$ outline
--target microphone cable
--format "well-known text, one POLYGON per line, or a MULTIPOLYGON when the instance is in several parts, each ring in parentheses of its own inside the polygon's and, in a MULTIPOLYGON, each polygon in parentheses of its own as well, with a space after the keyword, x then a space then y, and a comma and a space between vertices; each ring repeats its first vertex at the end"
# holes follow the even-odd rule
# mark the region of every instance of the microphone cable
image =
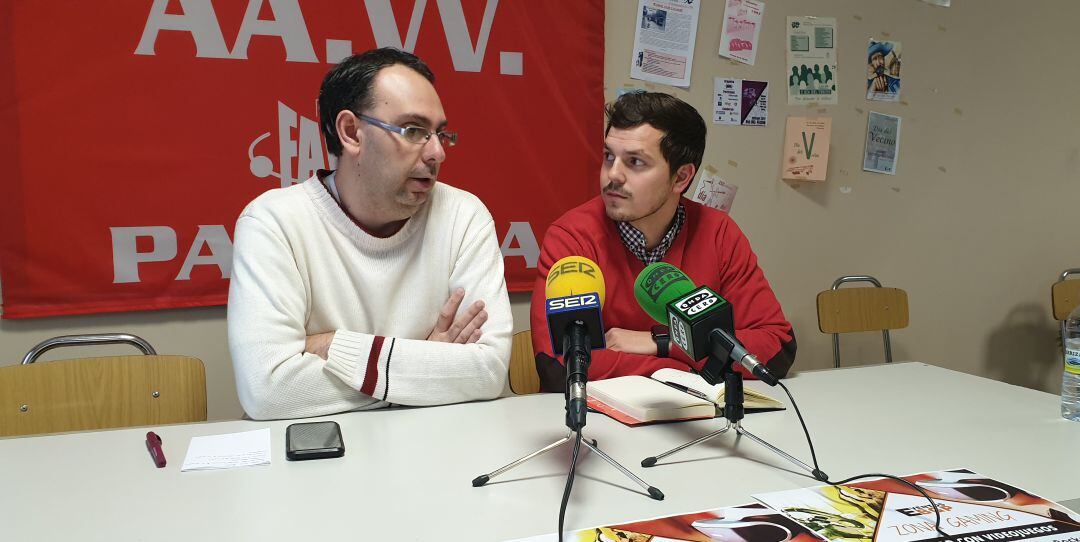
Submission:
POLYGON ((582 437, 580 430, 575 432, 576 434, 573 451, 572 460, 561 502, 558 521, 558 538, 559 542, 563 542, 564 519, 567 505, 573 483, 575 477, 576 469, 582 437))
POLYGON ((799 408, 792 394, 783 381, 778 380, 777 384, 782 388, 789 399, 798 417, 809 447, 814 469, 812 473, 815 479, 832 486, 839 486, 859 479, 875 477, 886 478, 899 482, 914 489, 930 503, 935 515, 935 531, 950 541, 952 537, 941 529, 941 516, 937 505, 931 497, 918 485, 894 475, 879 473, 870 473, 858 475, 837 481, 829 480, 828 475, 820 469, 812 441, 808 431, 807 426, 799 408))

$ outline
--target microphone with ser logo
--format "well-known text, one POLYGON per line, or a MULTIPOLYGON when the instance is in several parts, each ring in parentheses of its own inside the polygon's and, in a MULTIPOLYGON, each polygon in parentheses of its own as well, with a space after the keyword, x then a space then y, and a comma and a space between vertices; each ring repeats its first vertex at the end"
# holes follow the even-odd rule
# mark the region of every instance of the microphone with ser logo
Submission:
POLYGON ((566 436, 551 444, 489 473, 479 476, 471 482, 474 487, 484 486, 493 478, 545 452, 572 441, 574 449, 559 514, 559 532, 561 533, 566 508, 575 475, 578 453, 583 445, 642 487, 652 499, 663 500, 664 494, 635 475, 602 451, 594 440, 584 438, 582 433, 586 423, 587 405, 586 387, 592 350, 606 348, 601 309, 605 295, 604 279, 598 265, 590 259, 579 256, 568 256, 557 261, 550 267, 545 286, 545 311, 553 354, 563 356, 567 374, 566 413, 566 425, 570 430, 566 436))
POLYGON ((545 311, 554 356, 562 355, 567 371, 567 425, 570 429, 579 430, 585 425, 586 413, 586 387, 592 350, 605 348, 605 343, 601 309, 604 301, 605 287, 603 275, 595 262, 580 256, 568 256, 557 261, 551 267, 546 281, 545 296, 545 311))

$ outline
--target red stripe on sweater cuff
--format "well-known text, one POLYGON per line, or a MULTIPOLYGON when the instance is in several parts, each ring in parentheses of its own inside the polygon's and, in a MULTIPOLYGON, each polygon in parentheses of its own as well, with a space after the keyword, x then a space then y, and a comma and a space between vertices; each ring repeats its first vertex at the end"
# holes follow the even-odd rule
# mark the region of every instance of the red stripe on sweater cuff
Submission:
POLYGON ((364 381, 359 391, 369 396, 373 395, 378 378, 378 362, 384 340, 383 336, 375 336, 369 354, 364 381))

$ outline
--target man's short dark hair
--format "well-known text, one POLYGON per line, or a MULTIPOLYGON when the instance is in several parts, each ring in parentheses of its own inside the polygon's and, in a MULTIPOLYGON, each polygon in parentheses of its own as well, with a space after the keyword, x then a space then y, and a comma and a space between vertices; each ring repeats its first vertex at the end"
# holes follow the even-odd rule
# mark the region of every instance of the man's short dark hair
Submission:
POLYGON ((621 96, 606 106, 605 110, 607 121, 605 137, 611 128, 622 129, 630 129, 647 123, 664 134, 660 141, 660 150, 669 167, 669 171, 672 176, 683 164, 693 164, 696 172, 700 167, 705 149, 707 130, 705 122, 696 109, 687 103, 668 94, 653 92, 631 92, 621 96))
POLYGON ((334 155, 340 157, 342 150, 342 145, 336 130, 336 117, 343 109, 357 112, 369 109, 375 104, 372 92, 376 75, 381 69, 398 64, 403 65, 415 71, 434 84, 435 76, 424 62, 413 54, 393 48, 379 48, 351 56, 345 59, 327 73, 322 83, 318 98, 318 108, 320 119, 320 127, 326 140, 327 150, 334 155))

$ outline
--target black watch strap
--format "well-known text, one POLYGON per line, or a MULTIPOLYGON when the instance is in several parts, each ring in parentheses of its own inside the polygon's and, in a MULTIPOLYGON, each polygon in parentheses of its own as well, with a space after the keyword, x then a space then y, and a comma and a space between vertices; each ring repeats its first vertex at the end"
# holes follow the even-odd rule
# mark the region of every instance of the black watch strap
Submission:
POLYGON ((651 332, 652 338, 657 348, 657 357, 669 357, 670 349, 670 335, 666 326, 658 325, 652 327, 651 332))

